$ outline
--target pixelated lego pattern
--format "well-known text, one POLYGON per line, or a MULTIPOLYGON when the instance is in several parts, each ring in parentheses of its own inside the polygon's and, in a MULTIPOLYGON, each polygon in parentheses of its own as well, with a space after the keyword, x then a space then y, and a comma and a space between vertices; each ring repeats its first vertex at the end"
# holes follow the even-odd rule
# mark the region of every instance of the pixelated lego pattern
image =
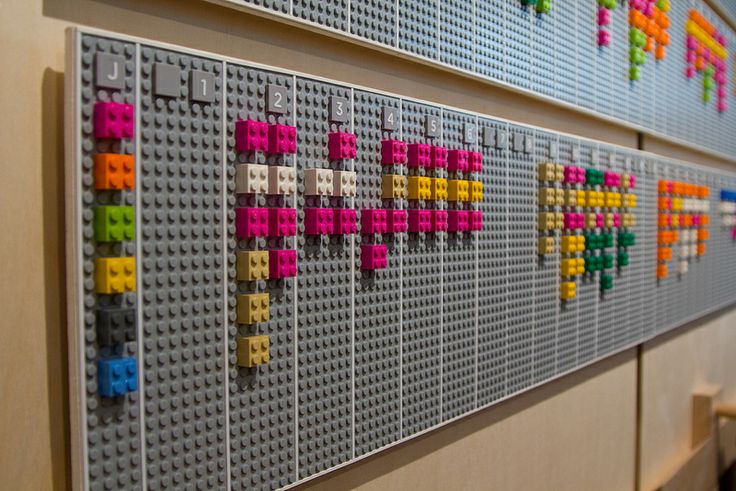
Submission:
POLYGON ((548 0, 490 0, 468 3, 451 0, 436 1, 430 0, 290 0, 226 0, 236 5, 276 11, 291 19, 308 23, 309 27, 322 27, 360 41, 372 43, 445 66, 549 97, 647 128, 652 131, 728 154, 736 154, 736 144, 730 136, 736 129, 736 115, 726 110, 735 83, 726 76, 725 63, 717 54, 736 43, 736 34, 704 0, 677 2, 662 0, 552 2, 548 0), (704 111, 704 99, 716 99, 715 111, 704 111), (690 79, 698 72, 703 73, 702 81, 690 79), (683 70, 682 59, 688 67, 683 70))
MULTIPOLYGON (((80 279, 80 344, 74 352, 84 373, 85 479, 91 489, 122 488, 272 489, 287 486, 517 393, 672 328, 710 309, 732 303, 736 257, 731 199, 736 180, 727 173, 430 104, 161 47, 78 32, 78 160, 73 162, 81 207, 70 211, 79 227, 80 261, 74 270, 80 279), (101 101, 132 105, 132 138, 94 138, 94 105, 101 101), (687 232, 688 272, 656 279, 661 232, 687 232), (238 146, 238 121, 256 121, 268 128, 287 128, 295 138, 287 152, 272 152, 270 145, 238 146), (98 169, 118 172, 120 163, 94 155, 122 156, 131 163, 119 177, 98 185, 98 169), (332 192, 307 190, 307 181, 316 169, 332 176, 332 192), (330 153, 330 134, 356 135, 342 140, 339 153, 330 153), (254 220, 239 228, 239 210, 253 210, 254 220), (108 78, 115 63, 123 63, 122 81, 108 78), (311 233, 309 216, 324 219, 316 233, 311 233), (386 141, 392 141, 390 164, 383 154, 386 141), (696 254, 707 242, 708 254, 696 254)), ((543 20, 554 25, 567 8, 559 2, 543 20)))

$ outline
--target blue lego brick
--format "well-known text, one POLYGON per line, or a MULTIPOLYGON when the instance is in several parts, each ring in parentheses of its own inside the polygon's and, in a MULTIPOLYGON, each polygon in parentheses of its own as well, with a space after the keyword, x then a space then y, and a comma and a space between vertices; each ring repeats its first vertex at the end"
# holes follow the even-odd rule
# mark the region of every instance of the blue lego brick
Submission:
POLYGON ((103 359, 98 362, 98 389, 101 396, 106 397, 118 397, 138 390, 138 371, 136 358, 132 357, 126 358, 103 359))

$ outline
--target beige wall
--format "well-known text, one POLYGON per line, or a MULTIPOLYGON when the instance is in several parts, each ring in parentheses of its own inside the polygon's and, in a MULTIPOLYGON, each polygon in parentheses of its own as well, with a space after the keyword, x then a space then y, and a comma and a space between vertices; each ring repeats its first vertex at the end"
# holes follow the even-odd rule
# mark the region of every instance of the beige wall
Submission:
MULTIPOLYGON (((0 310, 3 314, 0 363, 0 489, 67 489, 69 485, 69 460, 63 210, 63 100, 64 30, 68 25, 81 24, 179 44, 440 102, 634 147, 638 137, 632 132, 437 70, 193 0, 8 0, 0 3, 0 53, 4 70, 0 82, 0 146, 3 150, 0 201, 0 222, 5 228, 0 247, 3 280, 0 284, 0 310)), ((317 483, 319 488, 338 489, 359 485, 368 490, 415 486, 421 489, 634 489, 636 460, 637 350, 632 349, 443 429, 333 474, 317 483)), ((736 398, 735 365, 726 348, 736 343, 736 313, 725 317, 716 317, 647 345, 643 351, 642 384, 641 480, 648 488, 682 456, 687 439, 689 392, 700 381, 723 382, 727 394, 736 398)), ((681 151, 661 144, 657 151, 681 151)))

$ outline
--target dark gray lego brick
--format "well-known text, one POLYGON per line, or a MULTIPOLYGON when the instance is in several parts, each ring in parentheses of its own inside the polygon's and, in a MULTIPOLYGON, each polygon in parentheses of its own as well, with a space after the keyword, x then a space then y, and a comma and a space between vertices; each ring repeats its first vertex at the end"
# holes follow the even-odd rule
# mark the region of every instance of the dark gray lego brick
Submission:
POLYGON ((330 97, 335 96, 351 100, 351 90, 345 87, 296 78, 297 174, 298 189, 297 200, 299 231, 298 244, 297 301, 298 439, 298 477, 303 478, 352 459, 353 453, 352 409, 353 405, 352 388, 352 259, 354 246, 352 236, 309 236, 303 234, 304 207, 340 207, 344 198, 305 197, 303 180, 304 170, 309 168, 330 167, 336 169, 344 165, 340 162, 330 162, 328 158, 327 133, 337 130, 336 124, 329 121, 328 108, 330 97))
POLYGON ((144 391, 147 489, 187 486, 199 489, 221 489, 226 487, 226 425, 224 347, 225 294, 223 273, 224 241, 222 134, 223 66, 221 62, 145 46, 140 47, 141 67, 140 124, 140 195, 141 274, 143 322, 144 391), (178 65, 187 79, 195 70, 211 74, 215 84, 202 89, 204 95, 212 94, 213 103, 192 102, 189 87, 185 84, 178 99, 156 97, 153 93, 153 67, 158 61, 178 65))
POLYGON ((253 163, 294 167, 293 155, 270 155, 259 152, 236 152, 235 147, 235 121, 248 119, 292 125, 295 117, 293 94, 294 77, 228 63, 226 78, 227 189, 228 237, 227 244, 228 326, 229 419, 230 429, 230 461, 239 464, 230 466, 231 484, 232 489, 269 489, 284 486, 296 480, 295 387, 294 313, 295 287, 293 278, 253 282, 236 280, 236 253, 240 251, 295 248, 296 238, 271 238, 235 239, 235 208, 248 206, 269 207, 295 207, 294 196, 241 195, 235 194, 235 165, 253 163), (270 363, 254 368, 237 366, 236 340, 238 335, 268 335, 270 340, 270 363), (252 326, 236 323, 236 294, 269 292, 270 321, 252 326), (268 112, 268 91, 284 94, 283 113, 268 112))
POLYGON ((136 191, 96 191, 94 187, 94 171, 93 154, 105 152, 135 154, 136 140, 99 141, 94 138, 93 112, 94 104, 99 101, 111 101, 134 105, 136 96, 136 48, 134 44, 92 35, 83 35, 79 47, 80 78, 79 105, 80 133, 77 137, 81 147, 81 215, 78 219, 80 224, 82 259, 79 272, 83 289, 83 311, 80 316, 83 324, 84 353, 84 378, 86 443, 89 488, 93 490, 104 489, 142 489, 144 475, 141 439, 140 391, 115 398, 102 398, 98 392, 97 365, 98 360, 115 356, 138 356, 138 346, 135 341, 103 347, 97 338, 96 307, 118 307, 138 308, 136 294, 106 295, 95 292, 94 265, 96 257, 135 255, 135 243, 95 243, 94 238, 93 208, 98 205, 120 205, 135 206, 136 191), (104 67, 114 70, 107 75, 117 75, 103 84, 114 88, 102 87, 96 83, 104 67))

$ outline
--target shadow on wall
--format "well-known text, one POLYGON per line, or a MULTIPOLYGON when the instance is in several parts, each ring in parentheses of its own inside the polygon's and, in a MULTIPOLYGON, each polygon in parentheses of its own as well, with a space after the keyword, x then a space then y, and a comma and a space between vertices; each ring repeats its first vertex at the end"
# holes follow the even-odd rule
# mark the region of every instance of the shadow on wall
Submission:
POLYGON ((47 68, 43 73, 41 130, 42 140, 42 187, 44 299, 46 315, 46 344, 50 441, 52 456, 52 479, 56 490, 71 489, 70 471, 69 398, 68 369, 65 256, 64 146, 64 75, 47 68))

